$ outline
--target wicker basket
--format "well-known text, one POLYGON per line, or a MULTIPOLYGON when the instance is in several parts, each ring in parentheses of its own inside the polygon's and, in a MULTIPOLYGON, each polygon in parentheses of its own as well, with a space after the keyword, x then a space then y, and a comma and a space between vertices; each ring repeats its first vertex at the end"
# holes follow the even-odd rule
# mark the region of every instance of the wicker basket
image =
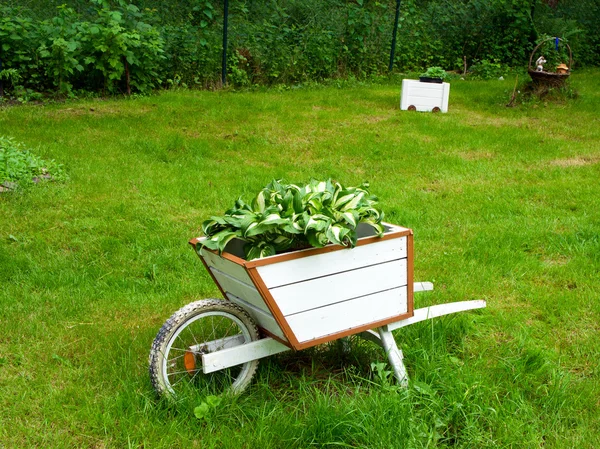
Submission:
POLYGON ((571 68, 573 64, 572 53, 570 46, 560 38, 556 38, 552 37, 544 40, 536 46, 531 54, 528 68, 528 72, 534 84, 551 87, 561 87, 570 75, 571 68), (542 71, 537 71, 532 65, 534 56, 539 48, 545 43, 553 39, 557 39, 565 44, 569 53, 569 68, 566 73, 561 73, 542 71))

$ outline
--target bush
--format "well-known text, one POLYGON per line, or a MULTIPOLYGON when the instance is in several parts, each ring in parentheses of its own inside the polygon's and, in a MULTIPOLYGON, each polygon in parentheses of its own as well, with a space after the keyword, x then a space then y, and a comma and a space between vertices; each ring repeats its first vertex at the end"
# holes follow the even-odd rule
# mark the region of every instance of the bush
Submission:
MULTIPOLYGON (((148 92, 153 89, 178 85, 210 87, 220 84, 223 4, 214 0, 134 0, 39 0, 8 3, 28 5, 20 8, 0 6, 0 78, 3 70, 13 70, 4 74, 4 90, 11 95, 26 99, 39 92, 68 96, 79 90, 108 93, 148 92)), ((387 73, 396 0, 266 0, 261 2, 233 2, 230 6, 228 38, 228 61, 229 83, 240 86, 281 83, 290 84, 344 77, 362 79, 387 73)), ((558 36, 569 41, 577 64, 600 64, 600 28, 596 26, 600 8, 600 1, 522 2, 511 0, 450 0, 446 2, 403 0, 393 68, 404 72, 421 71, 426 67, 437 66, 447 70, 463 69, 464 58, 479 78, 499 76, 509 67, 525 68, 536 41, 543 35, 558 36)))
POLYGON ((484 59, 480 61, 476 61, 470 68, 470 74, 473 78, 485 80, 496 79, 507 74, 508 70, 508 67, 504 66, 500 63, 496 61, 491 61, 484 59))

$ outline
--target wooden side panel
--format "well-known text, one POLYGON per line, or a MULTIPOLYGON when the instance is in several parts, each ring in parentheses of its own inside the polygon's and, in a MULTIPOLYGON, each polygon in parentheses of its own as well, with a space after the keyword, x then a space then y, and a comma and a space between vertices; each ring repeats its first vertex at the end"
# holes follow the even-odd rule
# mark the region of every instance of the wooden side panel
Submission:
POLYGON ((271 289, 271 294, 285 316, 345 301, 349 299, 367 295, 407 285, 407 259, 398 260, 334 274, 329 276, 312 279, 271 289))
POLYGON ((270 312, 262 297, 255 287, 242 282, 235 278, 213 267, 209 268, 222 290, 226 293, 230 293, 239 298, 243 298, 247 302, 269 314, 270 312))
POLYGON ((314 278, 326 276, 344 271, 353 270, 362 267, 396 260, 407 256, 407 236, 384 240, 350 249, 346 249, 320 254, 314 256, 288 260, 274 264, 257 267, 258 272, 265 284, 269 289, 314 278))
POLYGON ((253 283, 243 266, 235 263, 207 250, 203 250, 201 256, 210 268, 214 268, 246 284, 253 285, 253 283))
POLYGON ((240 298, 228 293, 227 298, 247 311, 258 326, 267 331, 274 336, 284 341, 288 341, 284 334, 274 318, 271 314, 260 309, 240 298))
POLYGON ((292 315, 286 317, 287 321, 300 344, 329 335, 345 332, 353 328, 362 326, 366 324, 384 320, 391 317, 400 315, 407 312, 407 287, 402 287, 370 295, 292 315))
POLYGON ((295 349, 303 349, 348 335, 408 318, 413 315, 413 291, 412 230, 389 225, 384 237, 367 236, 360 239, 355 249, 345 249, 333 245, 277 255, 248 262, 230 253, 219 255, 207 250, 202 251, 202 260, 225 297, 247 310, 262 330, 274 338, 295 349))

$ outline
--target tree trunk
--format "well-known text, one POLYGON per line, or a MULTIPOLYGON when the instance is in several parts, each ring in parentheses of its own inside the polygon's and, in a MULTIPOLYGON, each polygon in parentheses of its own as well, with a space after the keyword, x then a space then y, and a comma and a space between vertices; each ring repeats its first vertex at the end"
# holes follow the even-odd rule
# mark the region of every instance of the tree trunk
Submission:
POLYGON ((130 74, 128 62, 125 56, 124 58, 125 69, 126 79, 126 83, 127 95, 129 96, 131 95, 130 78, 130 74))

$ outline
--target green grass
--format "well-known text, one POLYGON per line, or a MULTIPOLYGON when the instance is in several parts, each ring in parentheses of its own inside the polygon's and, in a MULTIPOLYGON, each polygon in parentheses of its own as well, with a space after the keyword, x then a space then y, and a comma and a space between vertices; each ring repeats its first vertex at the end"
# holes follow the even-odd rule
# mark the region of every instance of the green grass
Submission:
POLYGON ((565 103, 533 103, 506 109, 514 81, 452 81, 449 114, 424 114, 399 111, 399 83, 257 92, 168 92, 154 97, 0 109, 0 132, 36 150, 37 156, 63 164, 69 181, 37 185, 0 196, 0 447, 291 448, 326 447, 396 448, 594 448, 600 446, 600 115, 599 71, 574 72, 571 80, 581 97, 565 103), (408 391, 398 391, 371 373, 370 362, 386 360, 381 349, 357 342, 348 356, 328 347, 271 357, 262 361, 252 387, 239 398, 226 398, 204 423, 192 414, 201 396, 171 407, 155 399, 147 374, 148 349, 161 324, 176 310, 194 299, 220 295, 186 241, 199 235, 201 221, 230 207, 239 195, 249 198, 274 177, 300 183, 311 178, 333 178, 352 186, 368 179, 389 221, 415 229, 415 279, 434 281, 437 290, 416 297, 417 305, 486 298, 488 308, 415 325, 397 331, 412 381, 408 391))

